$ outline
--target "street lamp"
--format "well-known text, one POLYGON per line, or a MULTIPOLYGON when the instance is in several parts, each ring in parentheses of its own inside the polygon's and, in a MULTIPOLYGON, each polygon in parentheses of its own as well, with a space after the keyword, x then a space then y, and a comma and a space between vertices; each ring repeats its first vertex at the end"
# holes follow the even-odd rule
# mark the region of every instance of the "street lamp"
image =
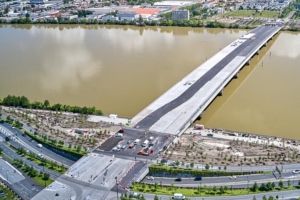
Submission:
POLYGON ((117 175, 115 178, 116 182, 117 192, 117 200, 119 199, 118 194, 118 188, 117 179, 117 175))

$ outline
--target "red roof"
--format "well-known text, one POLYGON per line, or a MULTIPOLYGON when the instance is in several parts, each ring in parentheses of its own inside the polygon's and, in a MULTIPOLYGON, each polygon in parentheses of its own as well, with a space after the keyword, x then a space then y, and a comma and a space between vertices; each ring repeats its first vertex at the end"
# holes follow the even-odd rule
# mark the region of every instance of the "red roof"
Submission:
POLYGON ((150 14, 152 15, 157 13, 161 11, 161 9, 155 8, 129 8, 126 10, 136 11, 136 14, 150 14))

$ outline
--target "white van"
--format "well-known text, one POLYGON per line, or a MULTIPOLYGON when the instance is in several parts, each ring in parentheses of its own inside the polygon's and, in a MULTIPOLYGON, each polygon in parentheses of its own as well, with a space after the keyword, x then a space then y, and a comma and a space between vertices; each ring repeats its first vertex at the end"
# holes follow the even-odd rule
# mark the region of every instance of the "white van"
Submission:
POLYGON ((140 139, 136 139, 134 142, 135 145, 139 143, 140 141, 140 139))
POLYGON ((43 147, 42 144, 37 144, 37 147, 42 148, 43 147))
POLYGON ((142 145, 144 147, 148 146, 149 142, 149 140, 145 140, 142 145))
POLYGON ((175 193, 173 197, 172 198, 172 199, 177 200, 184 200, 185 199, 185 195, 184 197, 183 195, 179 193, 175 193))

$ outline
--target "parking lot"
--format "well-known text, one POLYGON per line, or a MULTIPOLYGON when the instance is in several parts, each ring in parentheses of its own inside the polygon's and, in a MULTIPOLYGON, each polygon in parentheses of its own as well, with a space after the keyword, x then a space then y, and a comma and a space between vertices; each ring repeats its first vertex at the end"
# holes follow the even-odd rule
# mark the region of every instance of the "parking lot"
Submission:
MULTIPOLYGON (((122 133, 122 137, 120 136, 118 137, 114 136, 110 138, 99 147, 100 150, 109 151, 115 152, 117 154, 130 155, 135 156, 139 156, 139 152, 143 149, 145 153, 144 157, 148 154, 149 157, 157 157, 162 151, 166 149, 168 145, 172 142, 173 139, 174 138, 166 134, 149 132, 132 129, 125 129, 124 133, 122 133), (148 139, 148 143, 143 146, 143 143, 148 139), (138 138, 139 142, 134 143, 138 138)), ((141 157, 143 155, 140 153, 141 157)))

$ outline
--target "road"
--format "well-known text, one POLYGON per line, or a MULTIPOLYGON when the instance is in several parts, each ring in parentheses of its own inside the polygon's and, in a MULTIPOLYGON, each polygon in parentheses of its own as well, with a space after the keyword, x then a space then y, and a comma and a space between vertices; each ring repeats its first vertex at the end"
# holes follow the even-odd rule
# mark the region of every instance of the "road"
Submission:
POLYGON ((27 135, 26 137, 22 136, 23 132, 15 128, 12 128, 10 124, 6 123, 0 125, 0 132, 1 132, 6 135, 11 135, 15 137, 15 141, 19 143, 22 147, 31 151, 37 154, 41 153, 42 154, 43 154, 45 158, 51 160, 55 161, 60 164, 61 163, 62 163, 67 167, 68 167, 75 163, 75 162, 56 153, 44 147, 42 148, 40 148, 36 146, 37 144, 35 141, 31 142, 28 140, 30 139, 27 135))
MULTIPOLYGON (((182 178, 182 182, 176 182, 174 178, 159 177, 155 177, 154 176, 155 180, 150 180, 144 179, 143 182, 152 184, 156 182, 158 183, 162 183, 164 185, 171 185, 172 183, 179 186, 184 186, 188 187, 189 186, 193 186, 193 187, 197 186, 201 183, 203 185, 212 186, 216 186, 233 185, 240 186, 246 184, 252 184, 255 182, 259 183, 266 182, 271 182, 280 181, 272 174, 256 174, 254 175, 250 175, 236 176, 236 179, 231 179, 228 177, 204 177, 203 176, 202 181, 194 181, 194 177, 190 178, 182 178)), ((287 173, 282 173, 282 180, 296 180, 300 180, 300 176, 299 174, 295 174, 295 175, 291 172, 285 172, 287 173)), ((278 173, 275 173, 276 177, 279 178, 278 173)))
POLYGON ((197 80, 186 90, 180 95, 178 97, 163 105, 159 108, 155 110, 137 123, 136 126, 142 129, 148 129, 158 121, 165 115, 171 111, 187 101, 206 84, 218 74, 221 70, 225 68, 228 63, 232 61, 232 59, 238 56, 248 57, 255 48, 263 41, 274 31, 279 27, 264 26, 260 26, 249 33, 255 33, 255 40, 248 40, 242 43, 212 68, 210 70, 197 80))

